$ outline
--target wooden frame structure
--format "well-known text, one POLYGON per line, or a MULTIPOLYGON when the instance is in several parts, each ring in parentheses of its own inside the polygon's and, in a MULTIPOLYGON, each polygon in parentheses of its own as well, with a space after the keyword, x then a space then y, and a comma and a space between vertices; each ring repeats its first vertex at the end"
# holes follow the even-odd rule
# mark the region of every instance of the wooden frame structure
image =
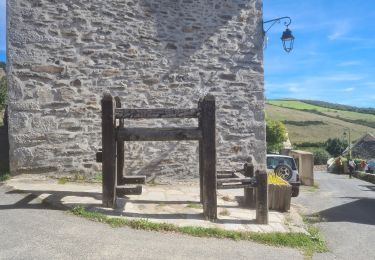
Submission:
POLYGON ((105 94, 101 102, 102 108, 102 151, 97 153, 97 161, 102 162, 103 188, 102 202, 104 207, 116 207, 116 196, 142 194, 142 186, 128 186, 134 184, 145 184, 145 176, 123 176, 124 166, 124 141, 170 141, 195 140, 199 142, 200 201, 203 205, 203 213, 205 218, 211 220, 217 219, 217 189, 225 189, 244 188, 245 204, 249 207, 256 206, 256 222, 260 224, 268 224, 267 174, 265 171, 257 171, 254 178, 254 169, 252 165, 245 164, 243 173, 223 171, 216 172, 216 167, 215 98, 210 94, 199 100, 197 109, 122 109, 119 97, 114 98, 109 94, 105 94), (198 118, 198 127, 182 128, 124 128, 124 119, 153 119, 156 118, 198 118))
POLYGON ((97 154, 97 160, 102 162, 103 186, 103 196, 102 201, 104 206, 109 207, 114 207, 116 203, 116 196, 120 195, 139 194, 142 192, 141 186, 131 187, 126 186, 129 184, 139 184, 144 183, 146 177, 129 177, 123 176, 124 162, 124 141, 170 141, 195 140, 199 142, 199 163, 200 185, 200 198, 203 205, 203 212, 206 219, 217 219, 216 168, 215 100, 213 96, 207 95, 199 101, 197 109, 127 109, 121 108, 121 104, 119 98, 114 98, 109 94, 105 94, 101 102, 102 108, 102 151, 97 154), (154 118, 198 118, 198 127, 184 128, 124 128, 124 119, 151 119, 154 118))

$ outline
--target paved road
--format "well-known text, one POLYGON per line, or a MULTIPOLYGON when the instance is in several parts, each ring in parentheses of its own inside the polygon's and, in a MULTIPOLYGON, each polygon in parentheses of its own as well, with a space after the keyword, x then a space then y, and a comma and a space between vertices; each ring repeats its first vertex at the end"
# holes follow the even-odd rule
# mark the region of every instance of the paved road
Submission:
POLYGON ((323 172, 315 174, 315 178, 319 185, 319 189, 314 192, 302 192, 300 196, 294 200, 294 202, 303 205, 305 213, 314 216, 319 215, 323 220, 317 224, 326 238, 331 252, 328 253, 315 255, 313 259, 375 259, 375 251, 374 247, 375 241, 375 185, 354 178, 350 180, 347 175, 339 175, 323 172))
POLYGON ((89 221, 85 219, 70 215, 62 211, 50 209, 43 206, 35 197, 28 194, 17 194, 0 185, 0 259, 303 259, 302 255, 296 250, 285 248, 274 248, 250 242, 200 238, 170 233, 163 233, 134 230, 127 228, 112 228, 104 224, 89 221))

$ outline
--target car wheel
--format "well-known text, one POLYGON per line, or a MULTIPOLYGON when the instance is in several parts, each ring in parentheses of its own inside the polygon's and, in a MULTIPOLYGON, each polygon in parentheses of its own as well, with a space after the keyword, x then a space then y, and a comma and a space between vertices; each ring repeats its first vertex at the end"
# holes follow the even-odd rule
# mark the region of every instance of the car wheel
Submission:
POLYGON ((291 168, 287 165, 278 165, 275 169, 274 171, 276 174, 277 175, 287 181, 288 181, 292 178, 293 172, 291 168))
POLYGON ((297 197, 299 194, 299 187, 292 187, 292 197, 297 197))

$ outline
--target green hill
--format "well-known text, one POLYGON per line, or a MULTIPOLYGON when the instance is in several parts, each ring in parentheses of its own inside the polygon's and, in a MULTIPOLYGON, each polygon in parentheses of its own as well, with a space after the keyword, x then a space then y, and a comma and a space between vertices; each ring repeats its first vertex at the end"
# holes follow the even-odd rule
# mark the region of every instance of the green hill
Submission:
POLYGON ((268 117, 275 120, 279 120, 284 122, 288 130, 290 141, 294 144, 306 142, 317 143, 325 142, 329 138, 343 138, 344 129, 350 129, 352 141, 357 139, 367 132, 371 133, 375 133, 375 114, 365 113, 360 109, 358 110, 354 107, 349 107, 350 111, 345 109, 345 106, 328 103, 331 107, 317 105, 320 101, 286 100, 269 100, 266 104, 266 112, 268 117), (342 109, 335 109, 332 107, 338 107, 342 109))

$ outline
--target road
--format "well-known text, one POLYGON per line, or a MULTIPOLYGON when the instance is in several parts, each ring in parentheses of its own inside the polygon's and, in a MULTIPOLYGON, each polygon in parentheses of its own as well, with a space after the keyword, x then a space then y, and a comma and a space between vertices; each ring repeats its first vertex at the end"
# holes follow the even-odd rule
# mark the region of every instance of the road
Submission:
POLYGON ((330 252, 322 254, 316 254, 313 259, 375 259, 375 251, 373 247, 375 240, 375 185, 354 178, 350 180, 347 175, 339 175, 323 172, 315 173, 315 179, 320 188, 313 192, 302 192, 299 197, 293 200, 293 202, 302 205, 305 213, 314 219, 319 220, 317 224, 321 230, 327 241, 330 252))
POLYGON ((30 194, 20 194, 11 191, 4 186, 0 186, 0 259, 303 259, 302 254, 296 250, 285 248, 276 248, 245 241, 236 241, 221 239, 197 238, 173 233, 151 232, 126 228, 112 228, 106 224, 98 223, 74 216, 62 211, 48 208, 40 203, 40 201, 30 194))

